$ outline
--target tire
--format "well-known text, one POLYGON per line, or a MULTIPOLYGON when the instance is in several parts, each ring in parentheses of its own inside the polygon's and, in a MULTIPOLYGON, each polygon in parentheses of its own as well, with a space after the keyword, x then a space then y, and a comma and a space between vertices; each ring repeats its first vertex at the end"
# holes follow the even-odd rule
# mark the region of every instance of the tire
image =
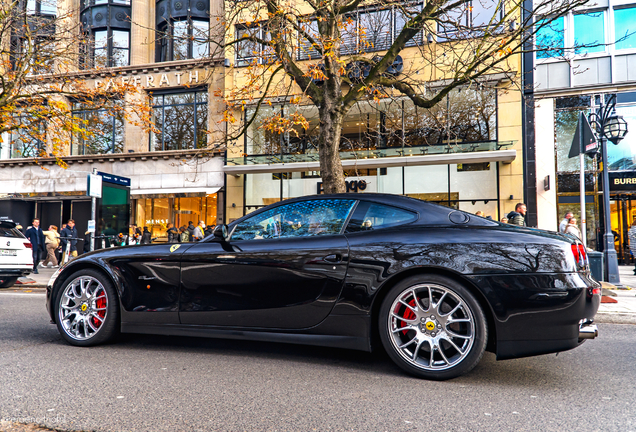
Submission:
POLYGON ((399 283, 389 291, 381 306, 379 316, 379 328, 381 341, 390 358, 401 368, 407 372, 418 377, 434 380, 445 380, 455 378, 472 370, 480 361, 485 351, 487 340, 487 324, 483 311, 474 296, 464 286, 453 280, 439 275, 424 275, 407 278, 399 283))
POLYGON ((18 279, 18 277, 5 277, 7 278, 0 279, 0 288, 8 288, 12 286, 13 286, 18 279))
POLYGON ((89 269, 76 272, 66 279, 57 293, 55 299, 55 313, 58 330, 63 338, 71 345, 80 346, 94 346, 114 339, 119 334, 119 313, 118 296, 109 278, 96 270, 89 269))

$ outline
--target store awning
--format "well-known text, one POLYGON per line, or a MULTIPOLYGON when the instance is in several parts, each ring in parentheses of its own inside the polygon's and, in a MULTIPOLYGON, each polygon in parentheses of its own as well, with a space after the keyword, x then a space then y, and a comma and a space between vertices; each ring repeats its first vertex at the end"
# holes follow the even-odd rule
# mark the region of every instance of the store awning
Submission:
MULTIPOLYGON (((489 162, 497 162, 510 163, 516 159, 517 151, 512 149, 499 150, 463 153, 435 154, 377 158, 355 159, 342 160, 343 169, 356 168, 376 168, 410 166, 478 163, 489 162)), ((224 166, 224 173, 233 175, 266 173, 320 171, 319 161, 262 164, 228 165, 224 166)))
POLYGON ((205 196, 217 193, 222 187, 190 187, 188 188, 166 188, 144 189, 131 189, 131 198, 139 199, 146 198, 182 197, 205 197, 205 196))

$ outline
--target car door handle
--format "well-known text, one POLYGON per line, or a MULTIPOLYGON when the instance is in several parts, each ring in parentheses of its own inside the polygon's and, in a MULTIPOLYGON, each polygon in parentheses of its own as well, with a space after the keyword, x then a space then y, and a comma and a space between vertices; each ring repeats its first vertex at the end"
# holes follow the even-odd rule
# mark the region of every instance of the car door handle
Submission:
POLYGON ((342 260, 342 255, 340 254, 332 254, 323 258, 323 261, 330 263, 340 263, 342 260))

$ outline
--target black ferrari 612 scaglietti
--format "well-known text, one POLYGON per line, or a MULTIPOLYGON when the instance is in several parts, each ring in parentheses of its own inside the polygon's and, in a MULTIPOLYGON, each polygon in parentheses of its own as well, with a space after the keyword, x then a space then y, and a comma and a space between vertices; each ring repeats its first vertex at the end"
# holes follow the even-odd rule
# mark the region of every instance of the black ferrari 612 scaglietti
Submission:
POLYGON ((106 342, 121 332, 216 337, 320 345, 370 351, 381 344, 398 366, 411 374, 430 379, 449 379, 470 371, 479 362, 485 350, 494 352, 499 360, 570 350, 598 334, 592 322, 600 303, 600 285, 591 278, 585 248, 574 237, 541 230, 506 225, 449 208, 401 196, 374 194, 339 194, 296 198, 267 206, 230 224, 217 226, 213 235, 198 243, 164 243, 107 249, 83 255, 56 271, 47 288, 47 309, 64 339, 73 345, 88 346, 106 342))

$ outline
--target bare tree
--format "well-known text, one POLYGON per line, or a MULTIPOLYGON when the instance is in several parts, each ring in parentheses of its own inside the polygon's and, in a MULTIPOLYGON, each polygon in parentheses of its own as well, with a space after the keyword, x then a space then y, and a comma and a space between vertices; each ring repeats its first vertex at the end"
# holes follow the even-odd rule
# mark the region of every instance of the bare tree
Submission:
MULTIPOLYGON (((450 141, 464 135, 466 140, 476 139, 469 131, 449 126, 453 121, 440 105, 454 89, 476 87, 486 81, 487 74, 504 73, 513 81, 520 82, 519 57, 529 47, 536 32, 549 26, 551 21, 584 4, 584 0, 535 1, 534 11, 523 11, 524 2, 520 0, 469 0, 413 2, 349 0, 302 0, 294 1, 272 0, 227 0, 226 5, 226 58, 236 57, 236 79, 236 86, 226 91, 228 108, 225 120, 237 124, 236 111, 245 109, 247 104, 253 104, 245 123, 228 138, 235 139, 256 122, 266 133, 299 137, 312 127, 319 152, 320 169, 325 193, 345 192, 344 176, 339 152, 342 148, 344 122, 349 112, 361 101, 378 104, 383 100, 408 100, 412 109, 419 110, 425 124, 415 127, 408 139, 419 142, 450 141), (286 113, 261 114, 273 98, 283 99, 289 107, 286 113), (308 103, 317 109, 318 124, 312 124, 300 108, 308 103), (533 23, 535 13, 542 19, 533 23)), ((468 115, 482 133, 492 126, 487 103, 474 96, 472 105, 458 110, 454 116, 468 115)), ((390 138, 391 133, 379 131, 377 137, 384 133, 390 138)))
POLYGON ((20 145, 16 157, 43 157, 52 154, 58 158, 65 154, 71 140, 93 141, 94 149, 89 151, 99 152, 101 147, 99 141, 104 139, 104 129, 112 126, 111 117, 127 118, 150 127, 150 111, 145 101, 138 103, 124 102, 124 96, 139 92, 133 84, 114 83, 108 86, 89 87, 77 73, 81 56, 86 55, 82 49, 89 41, 81 30, 77 11, 58 8, 56 0, 27 1, 0 1, 0 134, 12 134, 12 140, 20 145), (77 109, 80 105, 82 115, 77 115, 77 109), (93 115, 86 115, 91 111, 95 111, 93 115))

